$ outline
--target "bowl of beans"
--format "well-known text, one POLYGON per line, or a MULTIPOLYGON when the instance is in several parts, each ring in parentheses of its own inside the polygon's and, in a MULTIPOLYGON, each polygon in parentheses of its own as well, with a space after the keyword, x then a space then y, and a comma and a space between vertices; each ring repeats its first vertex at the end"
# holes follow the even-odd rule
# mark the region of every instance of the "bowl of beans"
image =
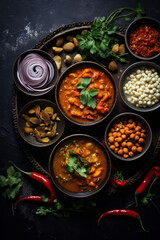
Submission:
POLYGON ((142 62, 138 62, 131 65, 125 70, 121 76, 119 84, 119 90, 121 97, 125 104, 129 106, 131 108, 137 111, 143 112, 147 112, 155 110, 159 108, 160 104, 160 66, 152 62, 146 61, 140 61, 142 62))
POLYGON ((144 118, 139 115, 134 113, 127 112, 118 115, 114 118, 111 121, 108 125, 105 132, 105 143, 110 153, 115 157, 121 160, 126 161, 132 161, 138 159, 144 155, 150 146, 152 139, 152 132, 150 127, 148 123, 144 118))
POLYGON ((151 60, 159 56, 160 54, 160 23, 156 20, 152 18, 144 17, 137 19, 130 24, 127 29, 125 35, 125 42, 127 47, 129 51, 133 56, 142 60, 151 60))

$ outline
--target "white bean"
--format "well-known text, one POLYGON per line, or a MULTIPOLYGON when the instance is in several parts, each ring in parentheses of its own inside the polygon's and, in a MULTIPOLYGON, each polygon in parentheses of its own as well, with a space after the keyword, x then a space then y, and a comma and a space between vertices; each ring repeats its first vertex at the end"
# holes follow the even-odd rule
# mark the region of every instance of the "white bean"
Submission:
POLYGON ((133 103, 138 107, 144 107, 151 106, 158 102, 160 98, 160 77, 158 73, 154 68, 152 69, 148 69, 143 67, 143 68, 137 70, 128 75, 126 79, 127 81, 123 88, 125 94, 128 94, 128 101, 132 102, 133 103))

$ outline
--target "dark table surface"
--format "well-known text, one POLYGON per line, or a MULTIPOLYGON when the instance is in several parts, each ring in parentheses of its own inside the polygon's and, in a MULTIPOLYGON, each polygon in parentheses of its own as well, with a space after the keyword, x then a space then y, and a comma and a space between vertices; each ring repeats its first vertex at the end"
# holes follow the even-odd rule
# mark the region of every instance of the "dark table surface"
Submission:
MULTIPOLYGON (((2 0, 0 19, 1 23, 0 34, 1 34, 0 55, 1 62, 0 67, 0 87, 1 91, 0 96, 0 110, 1 114, 0 121, 0 144, 1 148, 0 169, 0 175, 5 175, 6 169, 10 166, 9 161, 13 160, 20 168, 30 171, 34 170, 33 166, 28 162, 17 143, 13 123, 11 107, 11 96, 13 84, 12 69, 13 64, 18 55, 31 48, 44 37, 61 26, 76 22, 90 21, 97 17, 108 16, 113 10, 127 5, 135 7, 139 1, 97 0, 81 0, 77 1, 71 0, 66 1, 62 0, 57 1, 53 0, 36 0, 32 1, 20 0, 2 0)), ((140 205, 136 209, 134 203, 134 192, 142 179, 141 179, 127 189, 117 191, 110 196, 104 196, 102 201, 98 199, 98 203, 96 208, 93 212, 82 215, 77 213, 71 217, 65 218, 57 218, 53 215, 49 215, 42 217, 36 215, 37 204, 29 202, 19 205, 15 212, 15 216, 12 216, 10 203, 0 195, 0 239, 7 240, 12 238, 17 240, 26 239, 53 239, 57 240, 80 239, 116 239, 120 238, 125 239, 154 239, 159 236, 160 216, 155 210, 151 204, 144 206, 140 205), (97 218, 102 212, 119 208, 127 208, 135 210, 139 212, 145 225, 150 231, 148 234, 142 231, 138 222, 132 219, 117 217, 112 217, 104 220, 99 229, 96 225, 97 218)), ((32 195, 39 192, 43 192, 43 187, 24 176, 23 179, 23 187, 20 196, 32 195)), ((146 10, 146 15, 160 20, 160 2, 157 0, 148 1, 142 0, 141 3, 146 10)), ((149 122, 155 135, 153 145, 155 145, 160 131, 158 117, 159 113, 158 109, 156 112, 144 115, 149 122)), ((156 202, 160 207, 160 180, 153 187, 152 192, 156 194, 156 202)), ((121 20, 117 24, 125 29, 129 24, 121 20)))

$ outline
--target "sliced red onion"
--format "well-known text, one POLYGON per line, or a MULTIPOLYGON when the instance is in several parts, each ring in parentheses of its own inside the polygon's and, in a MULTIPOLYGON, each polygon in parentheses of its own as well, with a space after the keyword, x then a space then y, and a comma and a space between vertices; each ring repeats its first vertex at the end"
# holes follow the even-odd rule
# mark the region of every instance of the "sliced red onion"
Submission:
POLYGON ((52 86, 48 87, 47 87, 50 83, 52 80, 54 76, 54 68, 51 62, 37 54, 33 53, 29 54, 21 61, 19 60, 18 59, 17 76, 19 81, 26 90, 33 92, 35 91, 40 92, 44 92, 52 88, 52 86))

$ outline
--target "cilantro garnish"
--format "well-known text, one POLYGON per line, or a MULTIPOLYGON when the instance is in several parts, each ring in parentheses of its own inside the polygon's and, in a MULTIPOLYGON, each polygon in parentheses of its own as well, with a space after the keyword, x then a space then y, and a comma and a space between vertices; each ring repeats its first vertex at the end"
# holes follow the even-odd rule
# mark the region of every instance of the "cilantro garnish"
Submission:
POLYGON ((82 32, 82 34, 78 34, 76 37, 78 41, 79 47, 79 49, 82 55, 83 60, 87 58, 91 58, 93 59, 102 65, 105 66, 108 62, 113 60, 123 62, 127 62, 123 55, 118 55, 112 52, 112 47, 120 41, 113 35, 116 31, 117 30, 117 26, 111 23, 117 19, 123 18, 125 21, 129 21, 132 16, 136 18, 143 16, 146 13, 139 2, 136 8, 129 7, 125 7, 119 8, 115 10, 106 18, 107 17, 102 17, 98 20, 94 20, 91 25, 91 29, 86 31, 82 32))
POLYGON ((54 201, 54 206, 49 207, 45 206, 41 206, 37 209, 36 214, 42 216, 44 216, 50 213, 57 217, 69 217, 71 214, 76 212, 81 213, 88 211, 92 211, 95 209, 96 205, 96 203, 90 200, 78 199, 71 200, 66 202, 58 197, 54 201))
POLYGON ((21 176, 22 176, 20 172, 16 171, 15 170, 13 166, 10 166, 7 170, 7 177, 0 175, 0 188, 2 188, 2 195, 5 199, 9 199, 11 201, 12 207, 12 212, 14 216, 13 198, 14 199, 19 194, 20 188, 21 188, 23 184, 21 180, 21 176))
POLYGON ((88 166, 79 155, 75 154, 74 151, 69 151, 69 161, 66 165, 66 167, 69 173, 72 173, 76 171, 81 177, 87 178, 87 174, 85 173, 87 173, 89 169, 88 166))
POLYGON ((80 93, 80 100, 83 105, 88 104, 86 105, 94 109, 96 106, 96 98, 94 98, 98 93, 98 91, 97 90, 93 88, 90 90, 87 89, 87 87, 91 82, 91 78, 81 78, 80 83, 76 85, 77 89, 82 89, 80 93))

